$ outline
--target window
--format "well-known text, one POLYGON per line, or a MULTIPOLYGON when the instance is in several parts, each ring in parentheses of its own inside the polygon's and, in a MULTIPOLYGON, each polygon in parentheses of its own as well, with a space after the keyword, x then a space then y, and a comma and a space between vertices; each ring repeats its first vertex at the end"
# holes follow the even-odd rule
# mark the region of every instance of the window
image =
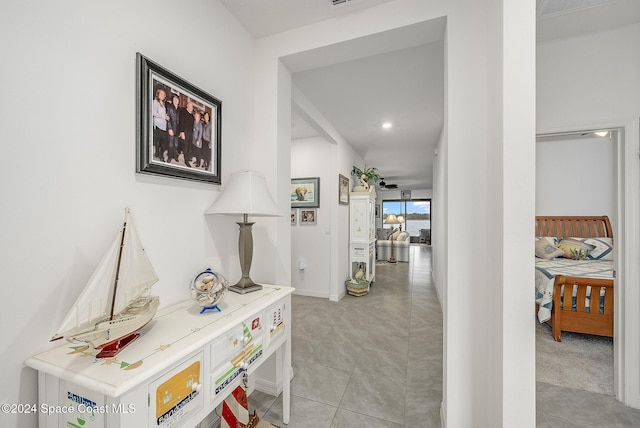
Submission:
POLYGON ((420 237, 420 229, 431 229, 430 219, 431 203, 431 199, 416 199, 407 201, 382 201, 382 212, 383 228, 394 228, 398 225, 386 224, 385 221, 389 214, 394 214, 397 216, 402 216, 406 222, 402 225, 402 229, 406 231, 413 237, 420 237))

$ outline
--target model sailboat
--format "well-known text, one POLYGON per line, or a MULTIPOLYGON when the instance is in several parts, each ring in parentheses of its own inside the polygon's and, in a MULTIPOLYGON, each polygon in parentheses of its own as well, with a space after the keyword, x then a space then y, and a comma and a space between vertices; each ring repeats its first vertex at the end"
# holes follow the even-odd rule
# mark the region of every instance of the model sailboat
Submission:
POLYGON ((149 295, 150 287, 157 282, 158 278, 139 240, 127 209, 124 223, 115 241, 96 269, 67 316, 51 341, 65 338, 71 343, 86 342, 101 350, 96 357, 101 358, 113 357, 139 336, 138 331, 152 319, 159 305, 159 297, 149 295))

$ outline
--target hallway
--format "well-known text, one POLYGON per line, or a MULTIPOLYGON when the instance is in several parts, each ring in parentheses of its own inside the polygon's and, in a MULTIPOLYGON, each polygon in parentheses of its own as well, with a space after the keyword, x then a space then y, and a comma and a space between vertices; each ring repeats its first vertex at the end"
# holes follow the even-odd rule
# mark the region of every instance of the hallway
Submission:
MULTIPOLYGON (((292 361, 293 369, 290 428, 435 428, 440 427, 440 407, 442 399, 443 343, 442 313, 431 277, 431 246, 412 244, 409 263, 380 263, 376 264, 376 281, 367 295, 360 297, 346 296, 339 302, 297 295, 292 296, 292 361)), ((569 428, 640 427, 640 410, 625 407, 613 397, 537 382, 537 428, 569 428)), ((282 400, 255 390, 248 399, 250 407, 276 426, 283 426, 281 416, 282 400)))
MULTIPOLYGON (((360 297, 346 296, 339 302, 304 296, 292 295, 292 361, 294 376, 291 386, 292 413, 288 427, 296 428, 381 427, 440 427, 440 408, 442 397, 442 314, 431 278, 431 247, 424 245, 412 245, 410 263, 387 264, 378 262, 376 266, 376 279, 367 295, 360 297)), ((281 400, 256 391, 249 398, 249 404, 274 425, 282 426, 281 400)))

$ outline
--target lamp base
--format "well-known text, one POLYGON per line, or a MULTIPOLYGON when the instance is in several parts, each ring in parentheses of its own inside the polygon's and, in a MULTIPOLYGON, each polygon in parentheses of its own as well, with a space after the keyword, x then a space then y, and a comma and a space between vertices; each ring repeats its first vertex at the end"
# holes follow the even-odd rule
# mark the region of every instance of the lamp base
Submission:
POLYGON ((397 261, 395 257, 394 246, 393 244, 395 240, 391 239, 391 254, 389 260, 388 258, 388 263, 393 264, 397 263, 397 261))
POLYGON ((243 277, 236 284, 229 287, 229 290, 241 294, 246 294, 252 292, 261 290, 263 288, 261 284, 257 284, 249 277, 243 277))

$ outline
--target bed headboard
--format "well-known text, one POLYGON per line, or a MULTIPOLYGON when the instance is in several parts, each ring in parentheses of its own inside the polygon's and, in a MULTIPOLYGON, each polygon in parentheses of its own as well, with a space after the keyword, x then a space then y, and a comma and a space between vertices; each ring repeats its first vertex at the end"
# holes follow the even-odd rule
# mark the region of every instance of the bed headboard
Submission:
POLYGON ((535 236, 577 237, 613 237, 611 225, 608 216, 536 216, 536 223, 535 236))

